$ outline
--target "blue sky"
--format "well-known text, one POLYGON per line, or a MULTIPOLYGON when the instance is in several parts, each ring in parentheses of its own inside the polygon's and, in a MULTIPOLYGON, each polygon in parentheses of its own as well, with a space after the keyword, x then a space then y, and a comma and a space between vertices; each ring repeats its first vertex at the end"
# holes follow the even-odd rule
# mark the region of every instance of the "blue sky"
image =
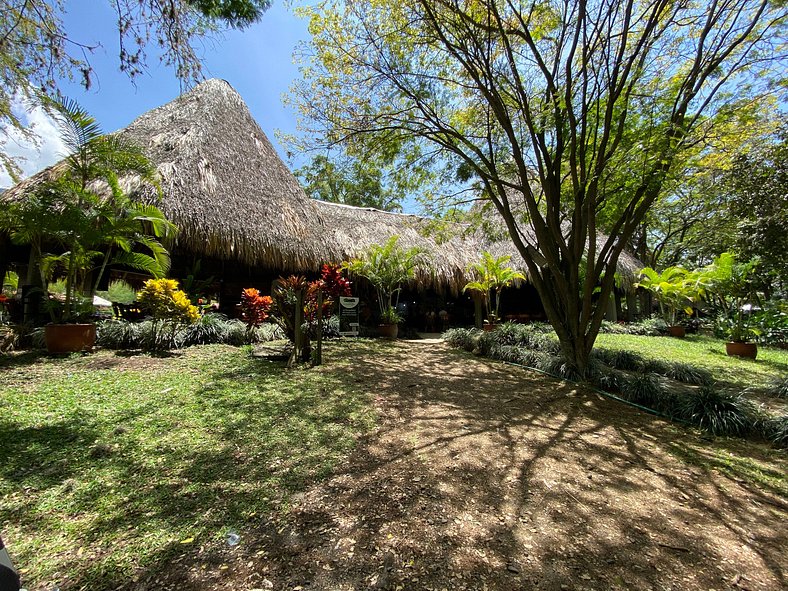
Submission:
MULTIPOLYGON (((283 105, 282 96, 299 74, 292 55, 299 42, 308 40, 307 22, 297 17, 284 6, 283 0, 274 0, 274 4, 264 15, 260 22, 242 31, 227 31, 217 35, 215 41, 208 41, 201 51, 206 77, 224 78, 239 92, 260 126, 284 158, 285 151, 274 136, 277 129, 290 133, 295 132, 295 114, 283 105)), ((110 132, 126 126, 138 116, 177 97, 181 88, 172 69, 160 65, 154 51, 149 51, 148 71, 133 82, 118 70, 118 44, 114 13, 107 0, 74 0, 67 3, 66 28, 70 37, 84 44, 101 44, 89 59, 96 73, 95 86, 87 91, 77 83, 64 81, 61 88, 64 94, 75 99, 97 119, 105 131, 110 132)), ((45 137, 39 154, 22 145, 8 151, 28 157, 24 170, 27 175, 54 162, 60 147, 54 137, 54 129, 37 113, 30 116, 45 137)), ((11 183, 0 175, 0 187, 11 183)))

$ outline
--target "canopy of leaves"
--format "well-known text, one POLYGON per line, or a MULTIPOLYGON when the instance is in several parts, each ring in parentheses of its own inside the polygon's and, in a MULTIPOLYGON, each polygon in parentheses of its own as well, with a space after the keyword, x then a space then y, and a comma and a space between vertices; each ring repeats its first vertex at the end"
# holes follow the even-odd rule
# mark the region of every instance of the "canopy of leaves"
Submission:
POLYGON ((307 130, 325 145, 344 143, 373 152, 379 146, 434 150, 494 205, 528 268, 529 278, 538 292, 568 360, 584 369, 614 284, 617 259, 662 191, 677 158, 709 132, 707 122, 742 100, 772 93, 782 78, 784 5, 766 0, 732 0, 724 3, 622 0, 511 2, 503 0, 379 0, 363 3, 334 0, 307 9, 313 39, 304 70, 305 80, 293 90, 307 130))
POLYGON ((387 211, 396 211, 401 210, 400 198, 384 177, 382 167, 355 159, 349 159, 337 162, 324 155, 315 155, 310 163, 296 170, 295 174, 299 179, 307 194, 314 199, 360 207, 370 207, 387 211))

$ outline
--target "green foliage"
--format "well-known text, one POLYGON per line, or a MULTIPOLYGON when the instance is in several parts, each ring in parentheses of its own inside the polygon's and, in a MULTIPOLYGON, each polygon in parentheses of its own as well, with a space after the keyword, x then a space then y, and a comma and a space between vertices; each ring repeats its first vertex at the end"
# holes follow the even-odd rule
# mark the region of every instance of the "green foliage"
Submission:
POLYGON ((109 264, 119 264, 160 277, 169 270, 169 254, 158 239, 173 236, 175 228, 155 206, 135 203, 122 191, 118 182, 119 174, 134 173, 154 183, 155 170, 139 148, 116 136, 103 136, 96 120, 74 101, 41 98, 58 124, 62 139, 69 151, 65 164, 54 179, 37 187, 32 195, 10 204, 0 216, 0 227, 9 232, 13 242, 31 245, 34 264, 40 268, 42 286, 53 276, 64 276, 66 289, 61 316, 53 316, 53 320, 68 321, 75 313, 76 290, 85 283, 87 273, 95 268, 95 284, 86 294, 91 297, 109 264), (44 254, 44 244, 59 246, 61 253, 44 254), (97 183, 108 187, 109 195, 104 197, 94 190, 97 183), (151 254, 140 252, 140 246, 151 254))
POLYGON ((695 366, 691 364, 682 362, 675 361, 666 363, 667 370, 663 375, 677 381, 689 384, 699 385, 699 386, 711 384, 713 381, 713 376, 711 372, 704 368, 695 366))
POLYGON ((403 317, 398 313, 394 307, 389 307, 382 311, 380 318, 380 322, 383 324, 397 324, 403 321, 403 317))
POLYGON ((478 339, 481 334, 480 330, 473 328, 452 328, 444 332, 442 336, 443 340, 453 347, 464 349, 466 351, 471 352, 476 348, 478 339))
POLYGON ((466 284, 463 291, 473 291, 479 293, 482 298, 487 315, 488 322, 493 323, 497 322, 499 318, 500 296, 502 291, 517 281, 525 280, 525 276, 507 265, 511 258, 508 254, 496 258, 488 252, 484 251, 480 262, 472 264, 469 271, 475 275, 477 279, 466 284), (495 294, 495 304, 492 310, 490 304, 490 293, 495 294))
POLYGON ((414 279, 417 266, 422 264, 426 256, 422 249, 415 247, 407 249, 400 247, 398 243, 399 237, 395 234, 383 245, 373 244, 362 257, 343 263, 343 268, 354 274, 365 278, 377 289, 379 309, 381 316, 392 308, 396 310, 402 285, 414 279))
POLYGON ((760 430, 764 437, 772 443, 776 447, 780 449, 788 448, 788 415, 782 415, 782 416, 766 418, 760 421, 760 430))
POLYGON ((731 435, 742 436, 747 434, 752 427, 754 418, 754 410, 751 403, 740 396, 734 396, 713 386, 703 386, 683 399, 679 410, 682 417, 714 435, 731 435))
POLYGON ((771 300, 763 304, 763 310, 757 312, 753 312, 747 319, 748 324, 756 329, 758 338, 758 342, 767 345, 776 345, 781 346, 788 343, 788 301, 775 301, 771 300))
POLYGON ((163 331, 157 322, 149 320, 137 323, 120 320, 107 320, 99 323, 97 327, 97 344, 104 348, 122 350, 166 350, 197 345, 218 344, 241 346, 286 338, 279 327, 269 324, 254 328, 250 331, 241 320, 228 319, 222 314, 210 313, 202 316, 193 324, 179 326, 175 331, 163 331))
POLYGON ((784 377, 774 379, 769 387, 766 391, 766 394, 774 397, 784 399, 788 399, 788 376, 784 377))
POLYGON ((658 409, 663 395, 664 391, 660 382, 654 374, 642 372, 636 372, 629 375, 622 386, 621 390, 626 399, 630 401, 647 407, 653 409, 658 409))
POLYGON ((660 306, 660 310, 666 323, 670 326, 678 324, 676 315, 679 310, 683 310, 688 315, 692 315, 693 311, 692 304, 699 300, 702 292, 697 275, 679 267, 669 267, 660 273, 647 267, 640 270, 641 279, 635 286, 650 291, 656 298, 660 306))
POLYGON ((643 357, 628 350, 618 349, 596 348, 592 354, 593 358, 614 369, 629 371, 642 371, 644 362, 643 357))
POLYGON ((603 321, 600 328, 600 333, 605 334, 624 334, 648 336, 657 336, 666 334, 668 326, 664 319, 657 317, 650 317, 637 322, 623 323, 603 321))
POLYGON ((389 169, 390 175, 384 175, 384 165, 378 162, 362 160, 357 158, 347 158, 332 160, 326 155, 315 155, 310 163, 296 170, 294 174, 299 178, 307 194, 314 199, 360 207, 369 207, 386 211, 401 211, 400 196, 404 193, 391 186, 392 182, 386 176, 394 176, 394 171, 389 169))
POLYGON ((751 324, 751 307, 760 302, 755 277, 759 264, 758 259, 743 263, 737 262, 734 253, 726 252, 719 255, 712 264, 700 270, 700 280, 703 284, 706 299, 718 314, 717 326, 730 340, 744 342, 758 335, 758 329, 751 324))
POLYGON ((760 284, 771 291, 786 291, 788 287, 788 231, 788 209, 785 205, 785 197, 788 192, 788 124, 783 120, 781 127, 773 137, 761 142, 750 152, 740 152, 723 180, 723 186, 730 196, 730 205, 726 210, 735 222, 735 246, 742 260, 760 259, 760 284))
POLYGON ((108 291, 99 292, 95 292, 101 297, 114 303, 118 303, 127 305, 133 303, 136 299, 137 292, 130 284, 122 280, 114 280, 109 283, 108 291))
POLYGON ((5 275, 2 286, 2 293, 8 297, 10 297, 14 295, 18 289, 19 277, 17 273, 13 271, 8 271, 5 275))

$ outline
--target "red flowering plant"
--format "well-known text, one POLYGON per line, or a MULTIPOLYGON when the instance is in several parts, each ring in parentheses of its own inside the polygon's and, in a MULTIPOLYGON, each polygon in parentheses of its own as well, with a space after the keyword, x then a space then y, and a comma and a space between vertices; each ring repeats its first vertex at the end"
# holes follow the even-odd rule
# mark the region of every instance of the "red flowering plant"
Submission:
POLYGON ((349 297, 351 294, 351 283, 347 278, 343 276, 343 270, 342 266, 334 263, 322 264, 321 273, 320 286, 328 296, 335 299, 339 297, 349 297))
POLYGON ((271 296, 262 296, 258 290, 254 288, 245 288, 242 293, 240 306, 241 314, 241 318, 247 325, 250 331, 264 323, 269 317, 273 302, 271 296))

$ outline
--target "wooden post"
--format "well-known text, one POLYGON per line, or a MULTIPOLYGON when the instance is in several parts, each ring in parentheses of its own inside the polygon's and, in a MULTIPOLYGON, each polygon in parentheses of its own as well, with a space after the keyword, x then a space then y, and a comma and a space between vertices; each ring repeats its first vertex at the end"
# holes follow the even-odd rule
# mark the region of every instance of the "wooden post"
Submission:
POLYGON ((482 304, 483 304, 481 295, 474 291, 472 294, 472 298, 474 303, 475 325, 476 329, 482 329, 484 324, 482 304))
POLYGON ((316 352, 314 358, 314 365, 321 365, 322 361, 322 348, 323 326, 323 294, 322 289, 319 288, 317 298, 317 339, 316 352))
POLYGON ((300 289, 297 293, 296 299, 295 322, 295 339, 293 355, 289 364, 291 365, 301 359, 303 344, 303 334, 302 330, 303 318, 303 312, 304 290, 300 289))

